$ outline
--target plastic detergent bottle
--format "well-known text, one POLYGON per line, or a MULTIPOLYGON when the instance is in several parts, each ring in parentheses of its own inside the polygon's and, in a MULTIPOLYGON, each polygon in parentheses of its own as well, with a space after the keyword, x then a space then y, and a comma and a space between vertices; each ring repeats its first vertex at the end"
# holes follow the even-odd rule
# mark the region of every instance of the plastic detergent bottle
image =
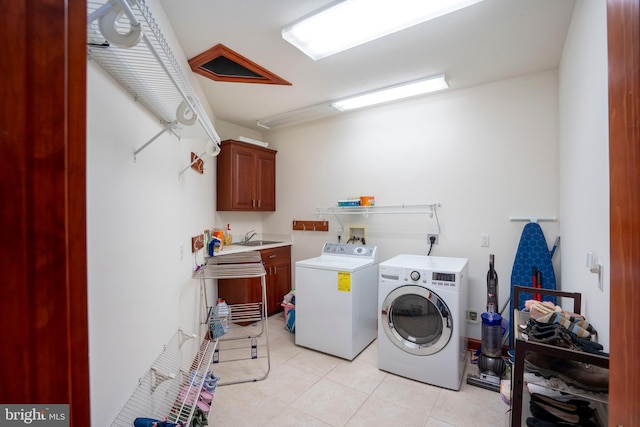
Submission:
POLYGON ((224 299, 220 298, 217 303, 215 311, 219 319, 224 332, 228 332, 229 328, 230 312, 230 308, 227 304, 224 299))
POLYGON ((232 241, 231 236, 231 231, 230 224, 227 224, 227 230, 225 231, 224 240, 224 244, 228 246, 231 245, 232 241))

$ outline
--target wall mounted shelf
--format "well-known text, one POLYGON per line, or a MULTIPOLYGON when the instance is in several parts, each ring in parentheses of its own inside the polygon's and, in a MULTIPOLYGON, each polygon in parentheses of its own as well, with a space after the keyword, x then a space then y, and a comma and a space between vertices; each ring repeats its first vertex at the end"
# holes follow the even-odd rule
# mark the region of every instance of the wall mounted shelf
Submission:
POLYGON ((342 231, 344 232, 344 226, 340 220, 339 216, 344 215, 361 215, 363 216, 385 214, 390 215, 418 215, 420 214, 429 216, 431 218, 435 218, 437 225, 438 235, 440 232, 440 227, 437 210, 441 205, 440 203, 431 203, 433 204, 415 205, 406 205, 380 206, 338 206, 322 208, 317 208, 315 216, 320 217, 327 215, 333 215, 340 225, 342 231))
POLYGON ((134 152, 134 157, 165 132, 169 131, 177 137, 208 139, 216 146, 212 149, 208 148, 208 152, 219 152, 220 138, 215 130, 191 84, 169 46, 161 30, 144 0, 111 0, 107 1, 88 1, 88 32, 87 36, 88 58, 94 60, 127 90, 137 102, 142 104, 159 119, 163 129, 134 152))

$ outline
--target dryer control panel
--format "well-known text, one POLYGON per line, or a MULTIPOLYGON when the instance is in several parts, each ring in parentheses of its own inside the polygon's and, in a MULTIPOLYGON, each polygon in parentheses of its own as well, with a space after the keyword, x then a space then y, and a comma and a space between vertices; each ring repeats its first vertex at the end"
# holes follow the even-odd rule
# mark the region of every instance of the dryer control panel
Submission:
POLYGON ((459 285, 458 274, 454 273, 415 269, 380 266, 380 278, 386 280, 396 281, 413 284, 420 284, 426 286, 439 286, 447 288, 454 289, 459 285))

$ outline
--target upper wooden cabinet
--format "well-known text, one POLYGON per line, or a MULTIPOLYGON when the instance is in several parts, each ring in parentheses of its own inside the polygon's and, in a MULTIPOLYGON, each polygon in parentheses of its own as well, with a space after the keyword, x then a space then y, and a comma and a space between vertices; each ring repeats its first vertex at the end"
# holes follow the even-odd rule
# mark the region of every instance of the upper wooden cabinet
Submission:
POLYGON ((275 201, 276 195, 275 187, 276 155, 277 151, 247 143, 233 140, 226 140, 221 142, 221 151, 217 158, 217 211, 276 211, 275 201))

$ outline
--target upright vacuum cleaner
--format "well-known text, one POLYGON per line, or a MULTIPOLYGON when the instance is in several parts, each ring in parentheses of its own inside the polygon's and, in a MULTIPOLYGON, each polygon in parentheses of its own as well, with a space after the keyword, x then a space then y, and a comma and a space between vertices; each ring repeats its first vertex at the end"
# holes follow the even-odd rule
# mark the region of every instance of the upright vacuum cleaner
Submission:
POLYGON ((502 318, 501 314, 496 312, 498 305, 498 278, 494 266, 494 255, 490 254, 489 270, 487 274, 487 312, 481 314, 482 324, 482 330, 481 351, 477 361, 477 365, 479 369, 479 376, 468 374, 467 379, 467 383, 473 385, 495 391, 500 393, 500 381, 505 369, 505 362, 502 356, 502 318))

